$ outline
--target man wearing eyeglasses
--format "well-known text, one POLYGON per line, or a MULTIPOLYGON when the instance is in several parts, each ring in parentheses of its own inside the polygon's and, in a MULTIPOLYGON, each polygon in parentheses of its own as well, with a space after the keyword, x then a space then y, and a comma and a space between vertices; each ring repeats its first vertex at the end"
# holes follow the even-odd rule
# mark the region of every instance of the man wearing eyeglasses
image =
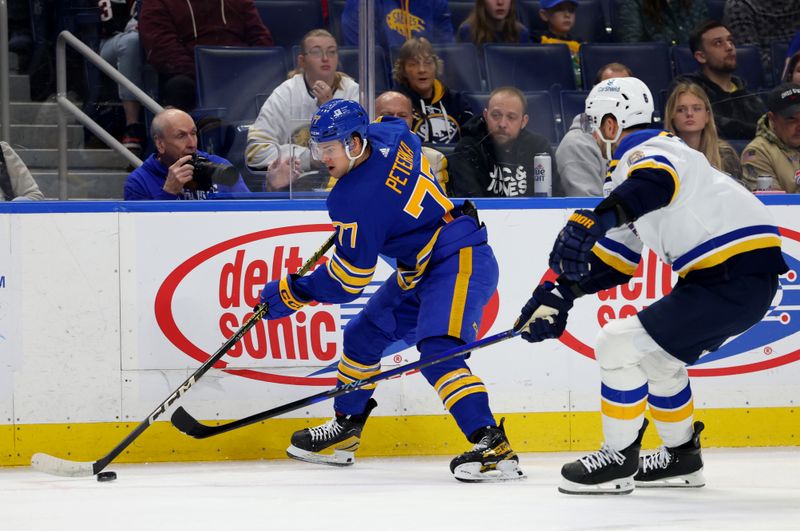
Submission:
MULTIPOLYGON (((297 59, 297 68, 288 79, 276 88, 261 107, 258 117, 248 131, 245 161, 249 168, 268 170, 267 186, 269 190, 283 190, 294 184, 300 176, 327 178, 327 174, 322 176, 315 171, 307 149, 309 121, 319 107, 333 98, 358 101, 358 84, 344 73, 338 71, 338 50, 336 41, 330 33, 323 29, 314 29, 304 36, 297 59)), ((299 188, 306 189, 315 187, 297 183, 299 188)))

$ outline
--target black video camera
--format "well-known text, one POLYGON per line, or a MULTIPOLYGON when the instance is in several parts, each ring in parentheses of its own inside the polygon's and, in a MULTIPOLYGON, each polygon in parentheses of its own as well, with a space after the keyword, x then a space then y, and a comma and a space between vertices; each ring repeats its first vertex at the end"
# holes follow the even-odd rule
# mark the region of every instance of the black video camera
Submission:
POLYGON ((199 155, 196 152, 192 154, 192 159, 188 163, 193 166, 193 174, 192 179, 196 184, 198 190, 207 191, 211 190, 214 184, 230 186, 234 185, 239 179, 239 174, 237 169, 232 165, 213 162, 206 157, 199 155))

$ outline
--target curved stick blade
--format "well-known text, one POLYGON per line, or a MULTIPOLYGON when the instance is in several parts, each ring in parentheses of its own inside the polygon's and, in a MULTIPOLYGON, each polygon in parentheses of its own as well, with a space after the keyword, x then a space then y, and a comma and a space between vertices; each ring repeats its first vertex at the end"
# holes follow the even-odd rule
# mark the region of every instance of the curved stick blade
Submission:
POLYGON ((171 419, 172 424, 180 431, 187 435, 196 438, 205 438, 215 433, 215 430, 211 429, 198 421, 182 407, 178 407, 173 413, 171 419))
POLYGON ((67 460, 59 458, 43 453, 35 453, 31 459, 31 466, 36 470, 53 475, 68 477, 84 477, 94 475, 95 462, 83 462, 67 460))

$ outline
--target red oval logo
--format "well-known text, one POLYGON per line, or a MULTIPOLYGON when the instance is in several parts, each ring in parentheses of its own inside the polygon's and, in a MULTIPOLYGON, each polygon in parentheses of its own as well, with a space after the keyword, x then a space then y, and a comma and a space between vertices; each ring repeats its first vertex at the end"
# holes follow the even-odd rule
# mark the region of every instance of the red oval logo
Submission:
MULTIPOLYGON (((236 250, 236 258, 220 267, 219 306, 223 313, 220 319, 220 332, 224 340, 229 338, 251 314, 247 313, 240 317, 231 310, 239 308, 252 308, 259 300, 254 296, 267 279, 267 268, 272 271, 271 280, 297 270, 303 261, 296 253, 293 258, 294 269, 283 269, 291 257, 284 256, 274 257, 271 269, 261 259, 245 264, 244 251, 236 249, 258 241, 301 234, 319 233, 327 237, 333 229, 328 223, 291 226, 265 230, 239 236, 216 244, 192 256, 176 267, 166 278, 159 288, 155 298, 154 310, 157 324, 167 339, 182 352, 201 363, 212 356, 188 338, 178 325, 173 309, 175 293, 183 281, 201 265, 223 253, 236 250), (230 282, 224 282, 228 277, 236 277, 230 282)), ((246 353, 252 359, 264 359, 269 352, 271 359, 329 362, 335 358, 339 350, 339 341, 326 341, 324 336, 330 336, 340 329, 339 316, 327 311, 335 306, 314 304, 288 318, 259 322, 236 344, 226 356, 236 358, 246 353), (287 328, 292 332, 283 334, 287 328)), ((220 361, 213 366, 231 374, 251 379, 280 384, 334 387, 337 381, 335 377, 282 375, 257 369, 227 368, 230 362, 220 361)), ((496 290, 484 311, 478 337, 483 337, 493 325, 499 310, 499 295, 496 290)), ((308 257, 317 249, 308 249, 308 257)))

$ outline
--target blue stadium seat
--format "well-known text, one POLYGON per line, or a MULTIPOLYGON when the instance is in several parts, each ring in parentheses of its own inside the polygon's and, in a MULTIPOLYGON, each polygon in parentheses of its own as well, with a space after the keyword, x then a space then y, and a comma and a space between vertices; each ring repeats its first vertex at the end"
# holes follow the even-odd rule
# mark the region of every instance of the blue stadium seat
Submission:
MULTIPOLYGON (((771 85, 765 77, 763 66, 761 62, 760 52, 758 47, 754 45, 742 45, 736 47, 737 57, 737 67, 735 74, 743 79, 749 89, 756 90, 771 85)), ((671 51, 676 75, 694 72, 700 68, 700 64, 695 60, 688 46, 674 46, 671 51)))
POLYGON ((571 127, 574 117, 584 112, 585 108, 585 101, 590 91, 561 91, 560 96, 561 118, 562 122, 563 134, 565 134, 571 127))
POLYGON ((300 43, 303 36, 310 30, 324 27, 322 8, 319 0, 255 0, 255 4, 263 22, 271 32, 275 45, 287 48, 300 43))
POLYGON ((341 25, 342 14, 345 6, 346 0, 328 0, 328 25, 330 30, 339 45, 343 44, 343 39, 341 25))
POLYGON ((486 44, 484 48, 488 89, 492 90, 501 86, 514 86, 523 91, 550 90, 554 88, 570 90, 575 89, 575 77, 569 50, 566 45, 542 45, 486 44))
MULTIPOLYGON (((477 50, 472 43, 434 43, 433 47, 435 52, 444 63, 443 71, 438 78, 449 88, 460 91, 480 91, 484 90, 477 50)), ((390 73, 399 53, 399 48, 391 48, 391 63, 388 68, 390 73)))
MULTIPOLYGON (((375 93, 378 94, 386 90, 391 86, 390 73, 388 69, 388 65, 383 48, 379 46, 375 46, 375 68, 374 72, 375 78, 375 93)), ((357 81, 359 78, 359 55, 357 47, 343 46, 339 48, 339 70, 347 74, 357 81)))
POLYGON ((447 2, 450 10, 452 24, 455 35, 458 35, 458 31, 460 26, 468 17, 475 5, 475 1, 455 1, 451 0, 447 2))
POLYGON ((222 119, 224 123, 230 123, 255 119, 257 111, 253 101, 258 93, 270 93, 287 78, 287 68, 284 49, 279 47, 243 47, 197 46, 195 50, 198 108, 217 108, 216 117, 222 119))
MULTIPOLYGON (((605 11, 602 0, 580 0, 577 5, 575 24, 570 33, 581 42, 605 42, 609 40, 610 20, 605 11)), ((546 25, 539 16, 540 4, 539 0, 521 0, 518 5, 523 14, 521 21, 527 25, 533 32, 542 32, 547 29, 546 25)))
POLYGON ((772 66, 772 80, 775 85, 779 84, 781 81, 790 42, 786 41, 775 41, 770 44, 770 54, 772 66))
MULTIPOLYGON (((546 90, 524 92, 527 102, 529 119, 526 129, 543 135, 552 144, 557 144, 561 136, 557 122, 556 114, 552 102, 550 92, 546 90)), ((484 92, 478 93, 472 92, 463 93, 471 104, 476 115, 480 115, 485 108, 488 102, 490 93, 484 92)))
POLYGON ((726 0, 705 0, 707 8, 708 14, 708 18, 719 22, 723 22, 724 13, 724 9, 726 0))
POLYGON ((751 141, 750 139, 740 140, 731 139, 726 141, 734 148, 736 152, 740 155, 744 149, 751 141))
POLYGON ((580 60, 584 87, 592 87, 598 71, 606 64, 616 62, 624 64, 630 68, 635 76, 647 84, 653 94, 663 89, 667 88, 672 78, 672 70, 668 46, 663 43, 650 42, 648 43, 588 43, 582 46, 580 52, 580 60))

